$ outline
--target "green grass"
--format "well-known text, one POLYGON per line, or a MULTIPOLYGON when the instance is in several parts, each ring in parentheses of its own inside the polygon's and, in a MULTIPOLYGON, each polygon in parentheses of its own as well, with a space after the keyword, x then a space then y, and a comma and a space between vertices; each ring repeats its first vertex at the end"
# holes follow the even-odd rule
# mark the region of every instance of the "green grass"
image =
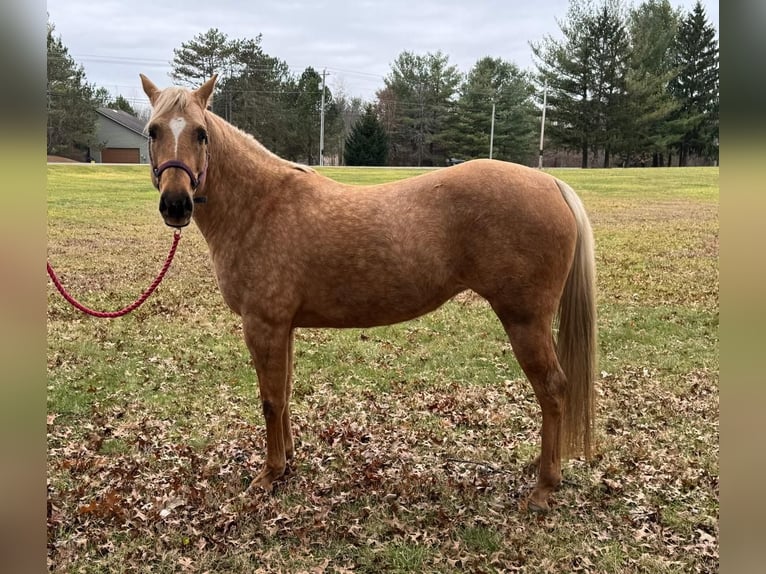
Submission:
MULTIPOLYGON (((539 448, 539 407, 488 304, 467 293, 423 318, 384 328, 359 330, 301 330, 297 333, 293 417, 297 448, 293 473, 270 495, 239 496, 263 463, 265 437, 256 381, 237 318, 228 311, 218 292, 204 241, 194 226, 184 231, 177 257, 164 283, 139 311, 115 321, 90 319, 71 308, 51 286, 48 293, 48 545, 50 569, 55 572, 302 571, 410 572, 505 571, 712 572, 718 568, 718 168, 550 171, 572 185, 582 197, 593 222, 597 245, 600 345, 597 425, 598 453, 593 461, 570 460, 552 512, 539 518, 518 509, 535 480, 528 467, 539 448)), ((48 257, 66 286, 88 305, 111 310, 130 303, 153 280, 170 246, 172 233, 162 224, 147 167, 55 166, 48 166, 48 257)), ((323 173, 346 183, 376 183, 413 175, 419 170, 324 168, 323 173)))

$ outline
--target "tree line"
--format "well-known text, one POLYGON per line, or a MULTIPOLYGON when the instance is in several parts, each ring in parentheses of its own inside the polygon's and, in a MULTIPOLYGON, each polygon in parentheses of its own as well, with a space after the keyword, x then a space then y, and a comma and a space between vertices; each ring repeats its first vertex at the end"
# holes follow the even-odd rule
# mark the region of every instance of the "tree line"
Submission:
POLYGON ((121 109, 136 116, 135 111, 126 99, 120 95, 113 99, 105 88, 99 88, 87 82, 83 68, 74 61, 61 39, 54 34, 55 28, 49 21, 47 27, 47 83, 46 87, 47 109, 47 155, 61 155, 83 160, 89 149, 98 146, 95 135, 97 118, 96 109, 102 107, 121 109))
MULTIPOLYGON (((625 165, 686 165, 689 161, 716 162, 718 157, 718 47, 714 31, 699 1, 688 14, 671 7, 669 0, 647 0, 629 9, 622 0, 570 0, 568 11, 559 23, 562 39, 547 36, 530 44, 536 69, 528 72, 501 58, 484 57, 464 74, 441 52, 418 54, 403 50, 397 57, 372 101, 330 91, 320 70, 309 67, 296 76, 285 62, 262 51, 261 38, 233 39, 214 27, 174 49, 171 77, 177 84, 196 87, 216 72, 219 78, 213 110, 285 158, 310 164, 319 163, 320 117, 324 100, 324 161, 339 164, 436 166, 486 156, 533 165, 537 161, 542 104, 546 99, 546 148, 578 154, 582 167, 625 165)), ((91 140, 95 127, 94 106, 111 106, 133 112, 122 97, 112 101, 105 90, 88 85, 81 67, 72 60, 48 24, 48 152, 99 144, 91 140)))
POLYGON ((600 154, 605 167, 616 162, 621 165, 671 165, 674 155, 678 165, 686 165, 692 155, 710 161, 718 160, 719 92, 719 54, 714 32, 699 1, 688 15, 672 8, 668 0, 648 0, 628 11, 620 0, 571 0, 565 20, 560 25, 565 39, 557 41, 548 36, 531 46, 537 63, 538 78, 548 86, 551 140, 560 147, 580 152, 582 167, 588 167, 592 158, 600 154))

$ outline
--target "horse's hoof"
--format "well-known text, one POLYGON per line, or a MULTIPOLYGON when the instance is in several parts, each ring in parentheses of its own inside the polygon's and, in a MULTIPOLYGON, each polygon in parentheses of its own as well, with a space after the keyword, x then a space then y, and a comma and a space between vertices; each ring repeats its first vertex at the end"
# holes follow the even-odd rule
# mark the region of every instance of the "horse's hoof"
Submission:
POLYGON ((279 473, 265 467, 251 482, 245 492, 251 492, 255 490, 262 490, 268 493, 273 491, 275 480, 284 474, 284 470, 279 473))
POLYGON ((273 488, 273 481, 264 480, 263 478, 254 478, 251 482, 247 488, 246 487, 245 493, 252 493, 258 491, 272 492, 273 488))
POLYGON ((534 500, 531 496, 527 500, 527 510, 538 515, 545 514, 551 509, 546 501, 534 500))

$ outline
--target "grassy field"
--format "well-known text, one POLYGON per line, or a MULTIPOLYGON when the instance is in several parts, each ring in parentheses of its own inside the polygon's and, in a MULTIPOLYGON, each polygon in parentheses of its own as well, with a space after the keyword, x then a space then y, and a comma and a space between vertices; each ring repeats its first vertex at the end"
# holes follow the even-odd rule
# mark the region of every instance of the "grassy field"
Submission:
MULTIPOLYGON (((50 284, 48 299, 48 564, 54 572, 573 572, 717 572, 719 547, 718 168, 556 171, 580 193, 592 218, 597 242, 600 340, 597 421, 598 453, 593 461, 573 460, 564 465, 565 481, 549 514, 537 517, 518 508, 535 481, 529 464, 538 452, 540 410, 496 319, 484 301, 465 293, 425 318, 391 327, 365 330, 300 330, 297 335, 293 416, 298 450, 292 474, 271 494, 239 495, 263 464, 265 434, 256 384, 237 318, 227 310, 217 290, 203 238, 193 226, 184 231, 176 259, 164 283, 140 310, 121 320, 93 320, 70 308, 50 284)), ((150 283, 165 258, 173 234, 162 224, 147 167, 48 166, 48 257, 66 286, 86 304, 109 311, 128 304, 150 283)), ((416 170, 325 169, 326 174, 341 181, 367 183, 412 175, 416 170)))

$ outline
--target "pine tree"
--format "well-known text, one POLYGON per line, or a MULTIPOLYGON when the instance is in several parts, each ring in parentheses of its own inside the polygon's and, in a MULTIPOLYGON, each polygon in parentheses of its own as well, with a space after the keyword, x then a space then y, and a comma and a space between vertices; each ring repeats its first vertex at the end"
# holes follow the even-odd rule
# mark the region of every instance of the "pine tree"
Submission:
POLYGON ((230 75, 224 74, 217 83, 216 96, 213 102, 213 110, 218 114, 245 131, 252 134, 268 148, 278 153, 283 152, 284 137, 287 132, 285 124, 285 104, 282 93, 291 77, 286 63, 265 53, 260 46, 260 35, 256 39, 244 40, 236 40, 230 43, 233 52, 230 63, 230 75))
POLYGON ((392 65, 391 73, 384 79, 385 88, 378 92, 379 105, 385 109, 386 121, 392 123, 390 134, 393 149, 392 160, 396 165, 443 165, 445 155, 438 139, 450 112, 461 76, 456 66, 450 65, 448 56, 440 52, 418 55, 404 50, 392 65))
POLYGON ((121 95, 118 95, 114 100, 106 106, 111 109, 120 110, 134 116, 138 116, 135 110, 128 101, 128 100, 121 95))
POLYGON ((338 113, 334 130, 335 134, 333 138, 326 137, 327 146, 331 153, 337 160, 338 165, 343 164, 345 155, 345 143, 358 119, 363 115, 365 107, 365 102, 359 97, 352 97, 346 94, 344 86, 340 85, 336 89, 333 100, 338 113))
POLYGON ((381 166, 386 165, 388 150, 388 138, 382 126, 377 117, 376 111, 372 105, 368 104, 365 109, 364 113, 354 125, 346 141, 344 150, 346 166, 381 166))
POLYGON ((719 124, 719 51, 714 28, 708 21, 703 7, 698 0, 692 11, 681 21, 676 38, 676 59, 677 73, 670 83, 669 89, 678 101, 679 109, 674 118, 684 124, 684 130, 677 147, 679 155, 679 165, 686 165, 690 155, 694 154, 717 159, 717 147, 719 124))
MULTIPOLYGON (((234 57, 236 53, 236 43, 229 40, 227 36, 216 28, 212 28, 204 33, 197 34, 190 41, 182 43, 180 48, 174 49, 171 77, 177 83, 193 88, 197 88, 215 74, 222 80, 232 75, 234 66, 234 57)), ((255 41, 260 41, 260 35, 255 41)))
POLYGON ((495 106, 495 125, 493 147, 493 158, 524 163, 535 153, 536 117, 537 111, 532 101, 533 88, 526 75, 513 64, 498 58, 485 57, 476 62, 460 88, 460 95, 440 140, 451 157, 466 159, 487 157, 489 149, 493 102, 495 106))
POLYGON ((540 82, 548 84, 548 110, 551 121, 548 131, 553 141, 566 149, 580 150, 582 156, 581 167, 588 167, 588 156, 590 151, 604 150, 605 164, 609 164, 609 156, 619 137, 624 116, 625 78, 629 53, 621 0, 602 0, 596 8, 593 0, 570 0, 566 20, 558 24, 565 38, 558 42, 548 35, 539 43, 531 43, 533 54, 536 58, 540 82))
POLYGON ((589 0, 570 0, 566 18, 558 24, 564 36, 564 41, 556 41, 550 36, 546 36, 539 42, 530 44, 536 62, 540 83, 548 85, 548 114, 550 119, 548 134, 555 144, 567 149, 581 151, 581 167, 588 167, 588 154, 593 142, 596 125, 592 100, 595 80, 593 76, 595 47, 594 40, 589 33, 592 8, 589 0))
POLYGON ((84 158, 87 149, 96 144, 95 137, 97 116, 95 109, 98 104, 96 100, 94 87, 87 83, 84 69, 70 56, 67 48, 60 37, 54 36, 54 25, 48 21, 47 30, 47 97, 48 101, 47 120, 47 154, 71 155, 79 159, 84 158))
POLYGON ((672 9, 669 0, 647 0, 630 12, 628 28, 631 44, 631 58, 626 80, 627 97, 626 116, 621 148, 626 166, 634 162, 644 165, 649 162, 655 167, 664 165, 664 155, 678 139, 679 125, 670 118, 679 106, 668 90, 668 85, 675 72, 674 42, 681 16, 680 11, 672 9))
POLYGON ((605 2, 589 22, 587 29, 594 46, 593 60, 595 65, 592 74, 594 80, 591 109, 595 116, 596 123, 591 144, 594 151, 603 150, 603 167, 609 167, 612 150, 620 148, 626 120, 625 107, 627 103, 626 90, 626 80, 630 50, 622 12, 619 2, 605 2))
MULTIPOLYGON (((320 126, 321 119, 322 88, 323 84, 322 75, 309 65, 303 72, 295 85, 295 97, 291 98, 292 104, 289 109, 294 129, 294 135, 299 153, 299 157, 311 165, 318 163, 320 126)), ((325 140, 329 139, 330 133, 329 127, 335 125, 338 112, 337 107, 333 105, 332 95, 326 84, 324 88, 325 118, 325 140)))

